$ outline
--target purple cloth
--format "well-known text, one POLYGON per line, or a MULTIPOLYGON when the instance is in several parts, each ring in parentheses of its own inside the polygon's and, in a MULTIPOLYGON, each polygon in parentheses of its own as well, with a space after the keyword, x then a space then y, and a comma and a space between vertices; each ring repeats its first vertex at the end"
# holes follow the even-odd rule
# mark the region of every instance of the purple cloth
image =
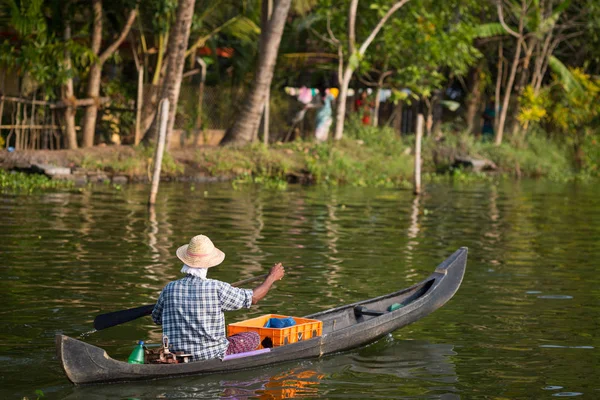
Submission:
POLYGON ((227 348, 226 355, 236 354, 241 353, 249 352, 257 349, 260 343, 260 335, 256 332, 249 331, 251 332, 244 332, 233 335, 227 338, 229 344, 227 348))
POLYGON ((241 353, 228 355, 224 356, 223 361, 240 358, 258 355, 261 354, 270 352, 272 350, 269 348, 264 348, 262 349, 256 350, 248 352, 241 353))

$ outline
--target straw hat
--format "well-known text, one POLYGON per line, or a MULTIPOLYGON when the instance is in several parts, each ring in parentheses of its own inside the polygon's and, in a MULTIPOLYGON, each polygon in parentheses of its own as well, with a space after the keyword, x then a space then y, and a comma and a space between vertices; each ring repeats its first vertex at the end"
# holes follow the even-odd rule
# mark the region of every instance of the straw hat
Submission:
POLYGON ((206 235, 197 235, 192 238, 189 244, 179 247, 176 252, 177 257, 187 265, 193 268, 208 268, 216 266, 223 262, 225 255, 222 251, 216 248, 211 240, 206 235))

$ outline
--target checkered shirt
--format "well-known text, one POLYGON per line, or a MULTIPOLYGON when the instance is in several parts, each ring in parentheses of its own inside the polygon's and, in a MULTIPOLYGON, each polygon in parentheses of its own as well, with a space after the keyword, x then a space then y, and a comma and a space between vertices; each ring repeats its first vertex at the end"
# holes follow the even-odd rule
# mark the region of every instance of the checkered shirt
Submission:
POLYGON ((152 317, 155 323, 163 326, 163 334, 167 336, 174 351, 182 351, 188 354, 192 354, 195 361, 224 357, 228 346, 225 329, 225 321, 223 311, 229 311, 251 307, 253 291, 248 289, 235 288, 229 284, 218 280, 204 279, 188 275, 182 279, 171 282, 164 288, 152 313, 152 317))

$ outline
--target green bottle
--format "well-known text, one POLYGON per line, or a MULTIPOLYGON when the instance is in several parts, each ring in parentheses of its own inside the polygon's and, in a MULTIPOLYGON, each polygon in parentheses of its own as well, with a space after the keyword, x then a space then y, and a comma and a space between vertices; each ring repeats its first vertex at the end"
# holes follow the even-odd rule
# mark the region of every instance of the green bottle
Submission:
POLYGON ((130 355, 128 359, 128 363, 133 364, 144 364, 144 341, 140 340, 130 355))

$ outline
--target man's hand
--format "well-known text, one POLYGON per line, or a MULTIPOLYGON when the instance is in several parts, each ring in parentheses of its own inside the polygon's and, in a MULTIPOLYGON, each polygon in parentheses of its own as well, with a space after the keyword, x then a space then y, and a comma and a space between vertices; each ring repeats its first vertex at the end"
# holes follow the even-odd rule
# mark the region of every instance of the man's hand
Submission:
POLYGON ((252 304, 255 304, 262 300, 270 289, 274 282, 280 280, 284 277, 285 273, 284 268, 281 263, 276 263, 271 269, 267 277, 264 282, 253 290, 253 295, 252 304))
POLYGON ((269 278, 274 282, 283 278, 285 274, 285 272, 284 268, 281 263, 276 263, 271 269, 269 273, 269 278))

